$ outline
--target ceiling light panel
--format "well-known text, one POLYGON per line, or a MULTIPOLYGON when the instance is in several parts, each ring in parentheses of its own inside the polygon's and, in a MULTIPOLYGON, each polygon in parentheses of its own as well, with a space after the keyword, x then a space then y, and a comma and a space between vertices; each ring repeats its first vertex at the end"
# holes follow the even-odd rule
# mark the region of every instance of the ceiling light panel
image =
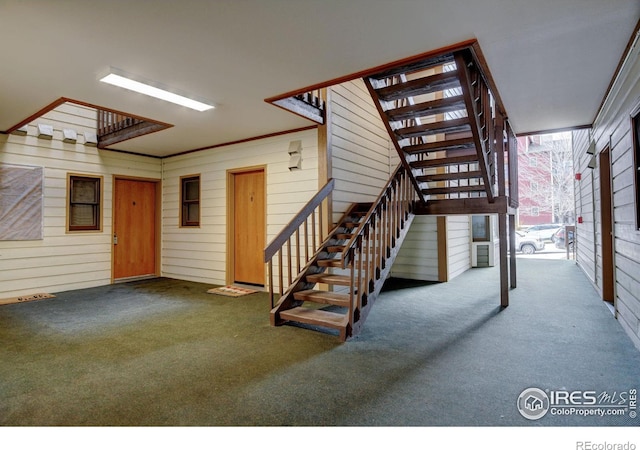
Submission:
POLYGON ((147 82, 138 81, 131 76, 120 73, 111 68, 111 72, 99 81, 116 86, 139 93, 166 101, 193 109, 199 111, 206 111, 214 108, 214 105, 209 104, 181 95, 169 91, 152 85, 147 82))

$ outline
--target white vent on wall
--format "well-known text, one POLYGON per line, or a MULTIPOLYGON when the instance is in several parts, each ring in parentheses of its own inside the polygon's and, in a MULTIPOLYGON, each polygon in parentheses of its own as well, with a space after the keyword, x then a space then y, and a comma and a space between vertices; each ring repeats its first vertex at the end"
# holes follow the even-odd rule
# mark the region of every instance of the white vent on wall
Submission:
POLYGON ((71 129, 63 129, 63 141, 69 143, 75 143, 77 140, 77 133, 75 130, 71 129))
POLYGON ((296 141, 291 141, 289 144, 289 148, 288 152, 289 156, 289 162, 288 166, 289 170, 297 170, 301 169, 302 159, 301 150, 302 152, 302 142, 298 140, 296 141))
POLYGON ((21 135, 27 135, 28 133, 28 126, 26 125, 23 126, 13 131, 12 134, 21 135))
POLYGON ((47 139, 51 140, 53 136, 53 126, 45 124, 39 124, 37 125, 38 129, 38 138, 43 139, 47 139))
POLYGON ((88 146, 97 146, 98 141, 97 136, 97 134, 92 132, 85 132, 84 135, 85 140, 84 144, 88 146))

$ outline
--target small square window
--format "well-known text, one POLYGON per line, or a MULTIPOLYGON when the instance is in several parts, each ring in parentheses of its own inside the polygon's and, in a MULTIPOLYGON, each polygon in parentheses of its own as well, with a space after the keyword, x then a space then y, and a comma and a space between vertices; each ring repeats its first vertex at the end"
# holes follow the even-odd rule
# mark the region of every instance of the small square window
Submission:
POLYGON ((68 231, 101 231, 101 209, 102 187, 102 177, 96 177, 77 175, 69 175, 68 182, 68 231))
POLYGON ((180 189, 181 207, 181 227, 196 227, 200 226, 200 175, 190 175, 192 176, 181 177, 180 189))
POLYGON ((490 241, 490 216, 472 216, 472 238, 473 242, 490 241))

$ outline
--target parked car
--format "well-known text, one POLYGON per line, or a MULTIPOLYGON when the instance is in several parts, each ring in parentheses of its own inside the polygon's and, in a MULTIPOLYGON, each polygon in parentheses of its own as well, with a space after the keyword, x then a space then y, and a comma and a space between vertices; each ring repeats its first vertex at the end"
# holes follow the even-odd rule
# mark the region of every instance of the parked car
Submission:
POLYGON ((539 238, 545 241, 549 241, 554 242, 554 235, 558 230, 564 228, 559 224, 543 224, 539 225, 535 225, 528 228, 525 232, 527 236, 534 238, 539 238))
MULTIPOLYGON (((554 238, 553 242, 555 243, 555 247, 561 249, 566 249, 565 229, 566 228, 562 227, 554 234, 554 238)), ((573 237, 570 233, 569 250, 573 252, 573 237)))
POLYGON ((516 250, 525 254, 533 254, 537 251, 542 251, 545 247, 545 243, 541 238, 529 235, 524 233, 516 232, 516 250))

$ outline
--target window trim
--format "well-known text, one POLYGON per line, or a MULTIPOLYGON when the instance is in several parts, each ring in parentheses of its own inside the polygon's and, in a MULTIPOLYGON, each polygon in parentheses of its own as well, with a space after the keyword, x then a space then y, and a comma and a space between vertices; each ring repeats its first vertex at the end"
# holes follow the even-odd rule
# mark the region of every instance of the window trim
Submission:
POLYGON ((192 174, 188 175, 180 176, 179 189, 179 228, 199 228, 201 223, 201 174, 192 174), (186 182, 195 180, 196 178, 198 182, 198 196, 197 200, 187 200, 184 198, 185 192, 185 184, 186 182), (198 218, 197 222, 187 222, 185 215, 185 204, 198 204, 198 218))
POLYGON ((634 200, 635 214, 635 227, 636 231, 640 231, 640 106, 637 106, 631 115, 632 150, 634 176, 633 177, 635 202, 634 200))
MULTIPOLYGON (((66 203, 66 233, 99 233, 103 231, 104 184, 104 177, 100 175, 73 173, 68 173, 67 176, 66 203), (88 226, 75 226, 71 225, 72 193, 73 181, 76 180, 87 180, 96 181, 98 184, 97 188, 98 190, 95 218, 97 222, 96 226, 86 227, 88 226)), ((82 202, 74 202, 78 204, 82 204, 82 202)))
POLYGON ((492 235, 491 226, 491 219, 489 215, 484 215, 478 214, 476 215, 472 215, 471 221, 472 227, 472 242, 487 242, 491 241, 491 233, 492 235), (474 221, 479 218, 484 221, 483 230, 484 228, 484 235, 480 236, 475 235, 476 228, 474 226, 474 221))

